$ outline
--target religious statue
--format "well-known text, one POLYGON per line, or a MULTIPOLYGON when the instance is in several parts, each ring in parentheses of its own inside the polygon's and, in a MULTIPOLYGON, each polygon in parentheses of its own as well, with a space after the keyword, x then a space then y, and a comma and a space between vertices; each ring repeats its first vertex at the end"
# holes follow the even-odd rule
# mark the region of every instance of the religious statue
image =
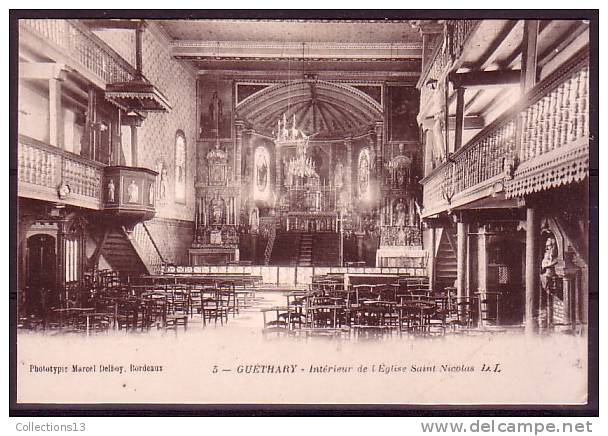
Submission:
POLYGON ((131 203, 138 203, 139 201, 139 188, 136 182, 132 179, 127 189, 128 198, 128 202, 131 203))
POLYGON ((399 226, 405 226, 407 223, 407 216, 406 207, 403 201, 403 199, 399 199, 394 208, 394 215, 393 219, 394 225, 399 226))
POLYGON ((546 240, 545 245, 545 249, 544 256, 541 263, 541 285, 543 290, 547 290, 556 274, 555 272, 555 268, 558 262, 557 255, 557 242, 553 236, 549 236, 546 240))
POLYGON ((167 179, 168 177, 167 170, 164 166, 162 169, 160 181, 160 196, 161 200, 166 198, 167 186, 167 179))
POLYGON ((406 172, 404 167, 403 166, 399 166, 397 170, 397 187, 404 188, 406 183, 406 172))
POLYGON ((108 190, 108 194, 107 199, 108 197, 108 202, 115 202, 115 186, 113 180, 114 179, 110 179, 107 186, 108 190))
POLYGON ((224 216, 224 203, 223 199, 216 198, 211 201, 211 214, 212 224, 222 224, 224 216))

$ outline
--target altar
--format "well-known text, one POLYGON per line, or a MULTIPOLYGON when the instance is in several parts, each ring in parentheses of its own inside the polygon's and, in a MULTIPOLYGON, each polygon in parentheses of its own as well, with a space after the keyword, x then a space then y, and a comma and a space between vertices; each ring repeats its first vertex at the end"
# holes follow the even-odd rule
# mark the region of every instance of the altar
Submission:
POLYGON ((194 242, 189 250, 189 265, 194 266, 227 264, 239 262, 240 255, 239 246, 239 240, 236 227, 227 225, 214 225, 216 226, 198 227, 194 242))
POLYGON ((217 265, 223 265, 231 263, 239 263, 239 249, 236 248, 212 245, 207 246, 203 246, 199 248, 189 248, 189 265, 192 266, 217 265))

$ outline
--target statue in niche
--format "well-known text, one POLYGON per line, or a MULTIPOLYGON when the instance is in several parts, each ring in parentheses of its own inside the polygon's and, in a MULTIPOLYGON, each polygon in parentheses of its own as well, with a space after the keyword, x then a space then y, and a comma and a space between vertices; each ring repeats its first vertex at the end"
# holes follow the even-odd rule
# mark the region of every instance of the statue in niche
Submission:
POLYGON ((403 199, 399 199, 396 203, 394 207, 393 224, 397 226, 407 226, 407 209, 403 199))
POLYGON ((115 186, 113 180, 114 179, 110 179, 107 186, 108 190, 108 202, 115 202, 115 186))
POLYGON ((556 275, 555 269, 558 262, 558 252, 556 238, 552 234, 545 240, 545 250, 543 258, 541 262, 541 287, 546 291, 552 284, 552 282, 556 275))
POLYGON ((139 201, 139 188, 136 182, 132 179, 127 189, 128 198, 128 202, 131 203, 138 203, 139 201))
POLYGON ((211 224, 217 225, 222 224, 224 220, 225 204, 223 199, 219 198, 214 198, 211 203, 211 224))
POLYGON ((404 188, 406 184, 406 171, 404 167, 403 166, 399 166, 397 170, 396 179, 397 183, 397 187, 402 188, 404 188))
POLYGON ((166 166, 162 160, 157 160, 155 167, 155 171, 157 172, 156 181, 156 186, 158 191, 156 196, 160 201, 165 200, 166 197, 168 176, 166 166))

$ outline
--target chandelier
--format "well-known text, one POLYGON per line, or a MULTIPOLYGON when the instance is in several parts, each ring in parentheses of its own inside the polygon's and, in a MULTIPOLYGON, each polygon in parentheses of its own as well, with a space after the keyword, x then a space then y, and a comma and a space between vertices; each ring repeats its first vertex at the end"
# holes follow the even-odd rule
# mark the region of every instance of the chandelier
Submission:
POLYGON ((311 135, 307 136, 300 130, 296 129, 295 118, 295 113, 293 116, 292 126, 290 129, 287 122, 286 115, 284 112, 282 119, 278 120, 276 137, 274 141, 277 147, 282 147, 291 146, 296 148, 296 156, 285 162, 285 169, 288 175, 292 177, 298 177, 319 178, 311 158, 306 156, 311 135))

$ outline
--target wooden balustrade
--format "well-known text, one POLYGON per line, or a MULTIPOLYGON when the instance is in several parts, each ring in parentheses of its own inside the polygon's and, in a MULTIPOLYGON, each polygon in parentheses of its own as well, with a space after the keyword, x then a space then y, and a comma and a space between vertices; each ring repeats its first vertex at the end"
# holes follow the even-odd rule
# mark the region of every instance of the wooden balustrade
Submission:
POLYGON ((57 201, 62 198, 67 203, 95 209, 100 209, 100 195, 103 165, 20 134, 18 148, 18 190, 20 196, 50 201, 57 201), (60 187, 64 187, 64 191, 60 193, 60 187))
POLYGON ((105 83, 125 82, 133 79, 136 74, 136 69, 125 60, 102 40, 77 20, 53 19, 21 19, 20 28, 26 32, 30 32, 37 36, 44 41, 59 47, 62 52, 67 54, 87 69, 105 83))
POLYGON ((132 240, 136 245, 136 249, 138 252, 150 274, 160 274, 163 270, 165 262, 149 231, 144 223, 140 222, 135 225, 131 236, 132 240))
MULTIPOLYGON (((562 163, 559 158, 560 149, 564 149, 563 153, 584 159, 585 153, 588 149, 589 123, 589 79, 588 52, 582 50, 529 92, 521 101, 485 128, 463 147, 449 156, 447 160, 422 181, 424 188, 424 217, 461 205, 495 192, 495 183, 507 187, 507 197, 514 197, 526 192, 522 189, 540 190, 530 182, 523 188, 517 185, 517 177, 541 159, 544 166, 537 171, 545 170, 551 166, 550 158, 557 163, 562 163), (518 187, 509 190, 510 183, 518 187)), ((584 177, 585 165, 578 164, 578 179, 584 177)), ((556 187, 560 184, 552 178, 549 184, 556 187)), ((571 181, 566 176, 564 183, 571 181)))
POLYGON ((434 100, 437 92, 444 92, 443 88, 438 86, 433 87, 425 86, 429 81, 433 81, 437 84, 443 81, 449 72, 457 66, 468 40, 476 27, 481 20, 448 20, 446 24, 448 31, 448 39, 444 38, 438 43, 422 73, 417 86, 420 90, 420 103, 421 113, 434 100))

